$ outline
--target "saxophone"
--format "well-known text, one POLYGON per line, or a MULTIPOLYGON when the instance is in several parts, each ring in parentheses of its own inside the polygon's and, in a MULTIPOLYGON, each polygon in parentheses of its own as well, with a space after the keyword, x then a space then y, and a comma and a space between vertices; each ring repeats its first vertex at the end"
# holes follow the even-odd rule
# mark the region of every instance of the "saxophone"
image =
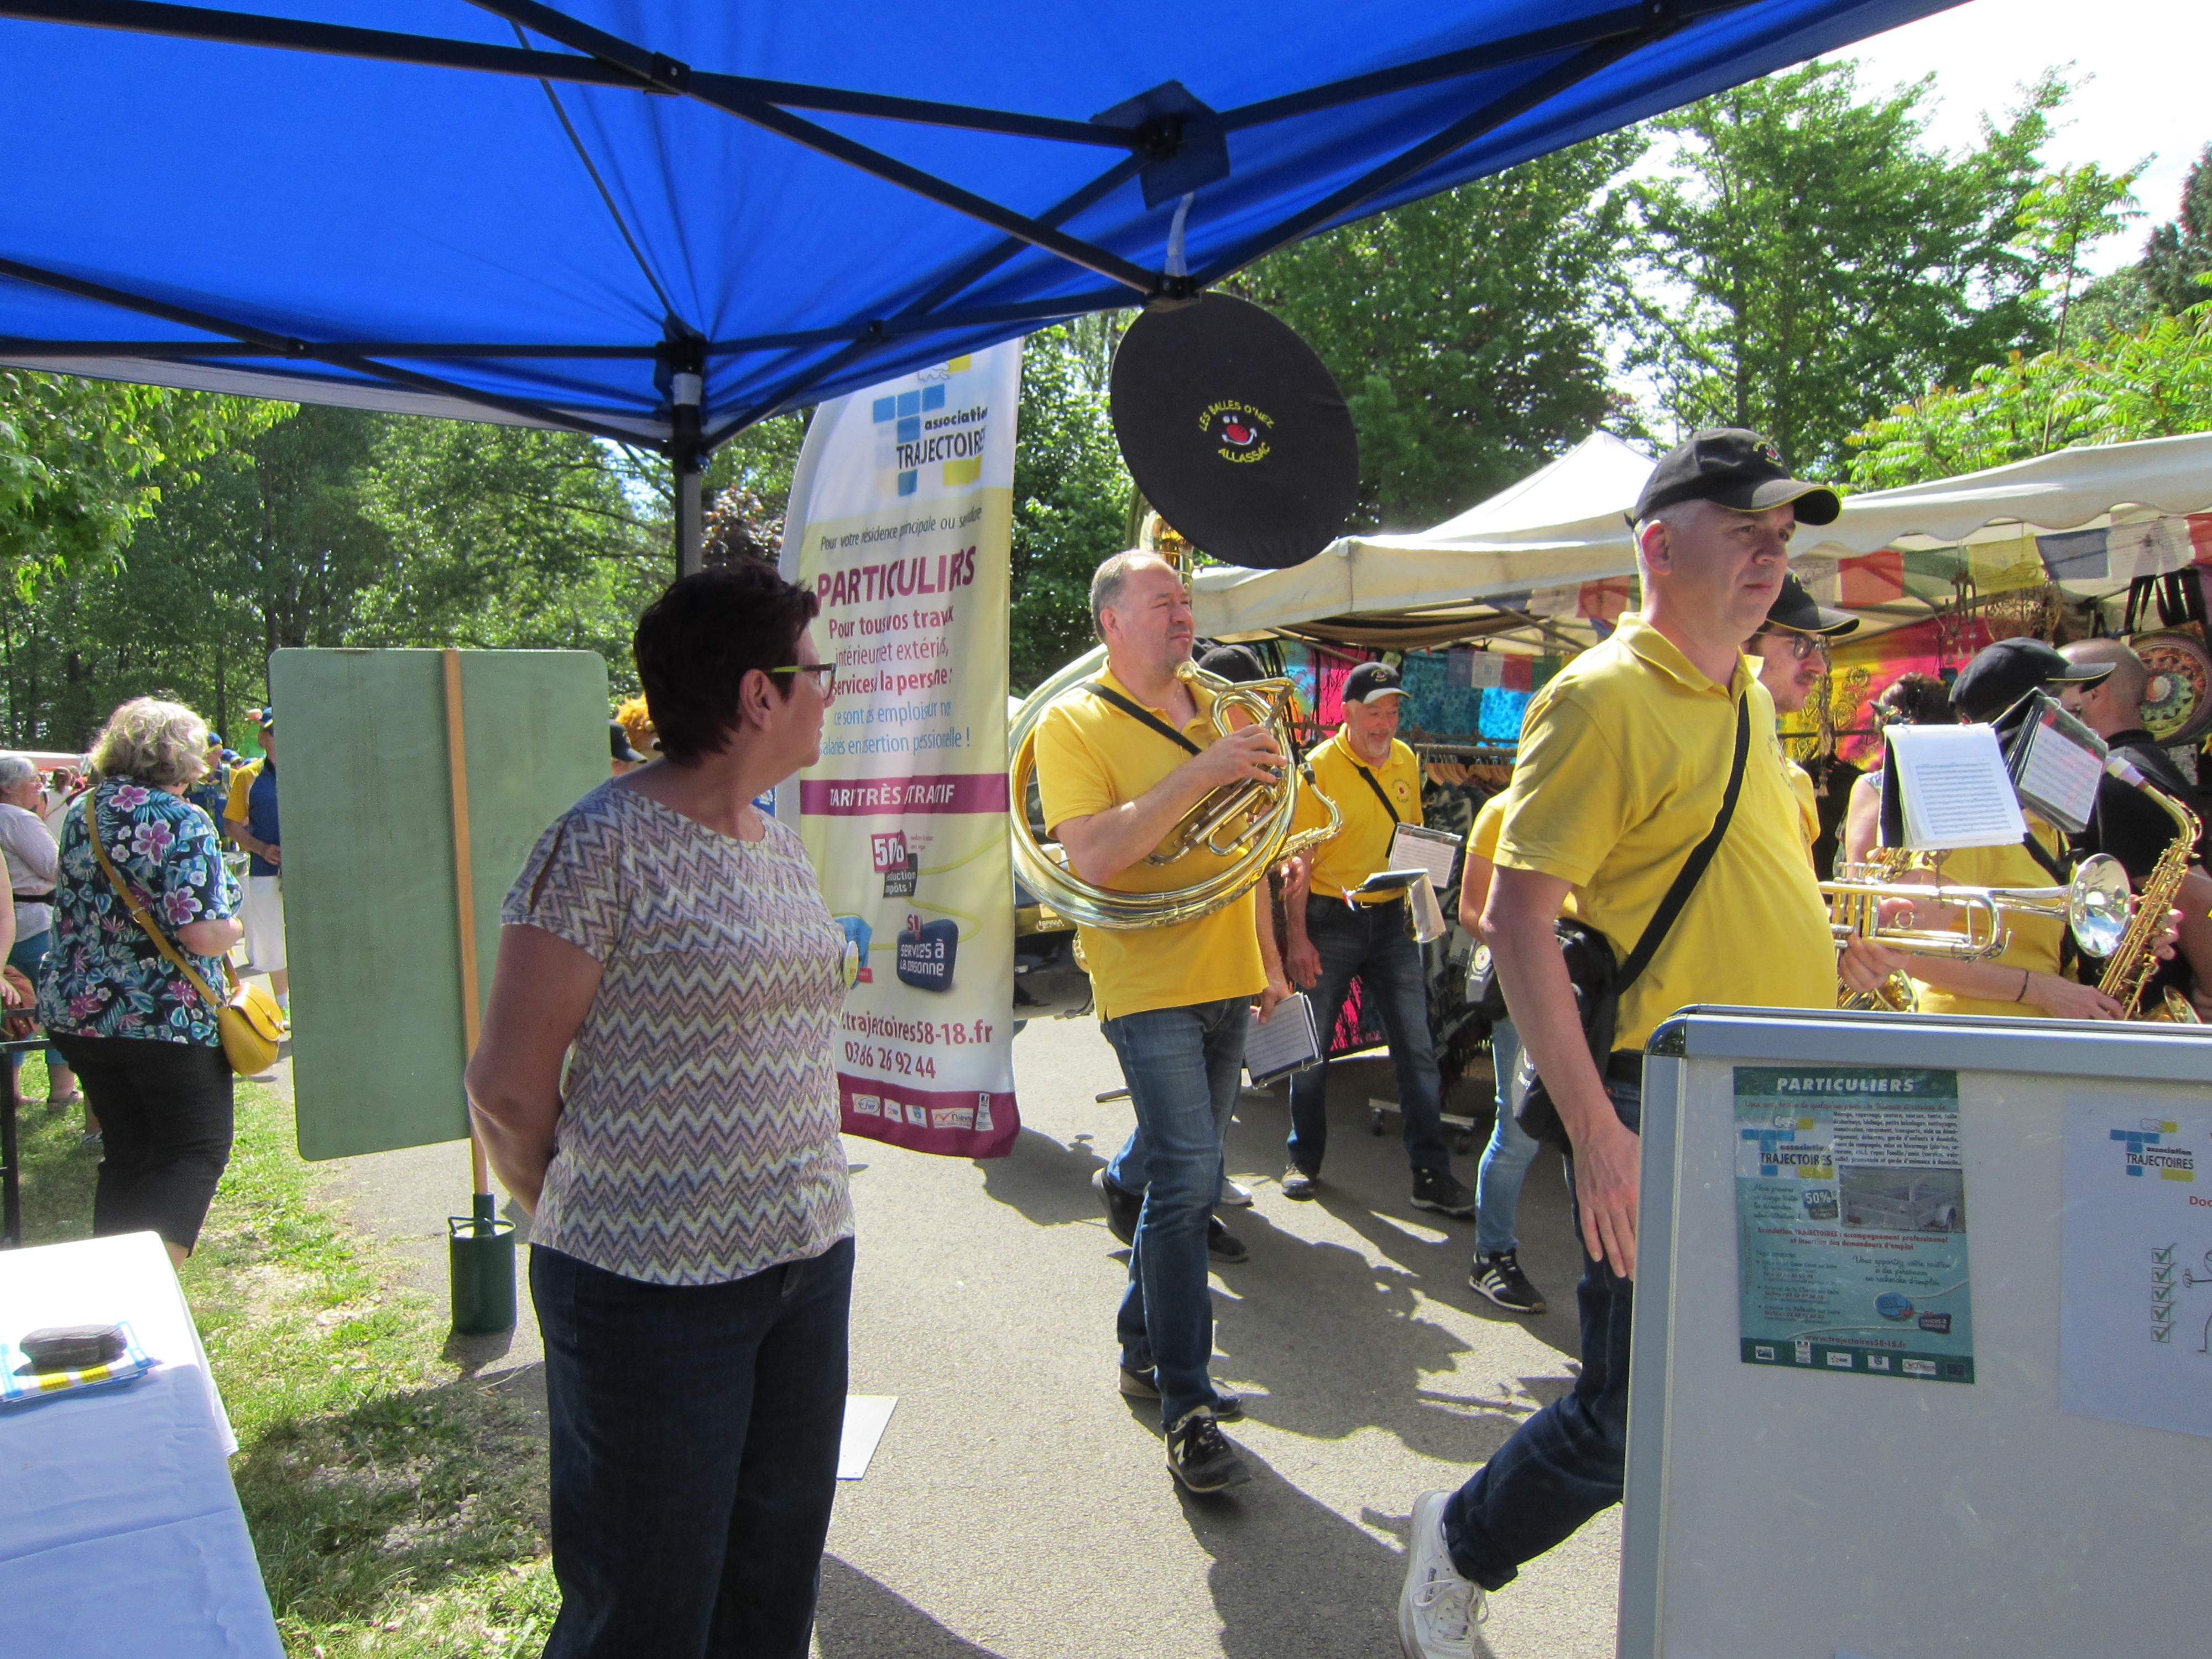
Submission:
MULTIPOLYGON (((2136 1019, 2149 981, 2160 967, 2156 947, 2184 878, 2192 860, 2202 824, 2195 813, 2147 781, 2139 770, 2123 760, 2114 757, 2106 762, 2106 772, 2139 789, 2172 818, 2178 831, 2139 890, 2128 927, 2109 957, 2097 988, 2123 1005, 2122 1019, 2136 1019)), ((2202 1024, 2186 997, 2167 986, 2155 1011, 2140 1017, 2154 1021, 2180 1024, 2202 1024)))

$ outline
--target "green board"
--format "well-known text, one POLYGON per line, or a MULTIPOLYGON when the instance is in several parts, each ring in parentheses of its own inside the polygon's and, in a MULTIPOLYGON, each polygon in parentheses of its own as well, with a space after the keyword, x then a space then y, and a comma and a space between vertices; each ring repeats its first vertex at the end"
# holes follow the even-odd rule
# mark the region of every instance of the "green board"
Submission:
MULTIPOLYGON (((280 799, 299 1152, 311 1161, 453 1140, 466 1135, 459 928, 443 653, 434 650, 285 650, 270 659, 270 696, 282 718, 280 799)), ((595 653, 554 651, 459 653, 479 996, 489 997, 495 960, 501 901, 539 835, 568 806, 607 777, 607 672, 595 653)))

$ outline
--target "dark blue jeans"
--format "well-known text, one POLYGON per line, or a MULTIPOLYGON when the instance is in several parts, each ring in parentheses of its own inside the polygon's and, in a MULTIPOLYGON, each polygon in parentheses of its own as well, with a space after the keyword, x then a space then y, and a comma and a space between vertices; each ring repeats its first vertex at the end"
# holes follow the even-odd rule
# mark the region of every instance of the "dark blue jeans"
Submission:
MULTIPOLYGON (((1307 936, 1320 957, 1320 977, 1309 992, 1324 1049, 1339 1018, 1352 980, 1358 975, 1383 1024, 1396 1076, 1405 1147, 1413 1170, 1449 1173, 1450 1163, 1441 1127, 1441 1088, 1427 1012, 1426 977, 1419 950, 1407 933, 1406 902, 1363 907, 1317 895, 1309 896, 1305 915, 1307 936)), ((1290 1093, 1289 1163, 1310 1174, 1320 1173, 1327 1145, 1326 1085, 1327 1060, 1293 1076, 1290 1093)))
POLYGON ((1250 1000, 1239 998, 1152 1011, 1103 1020, 1101 1028, 1115 1048, 1136 1112, 1146 1154, 1145 1197, 1135 1230, 1127 1284, 1117 1321, 1124 1366, 1139 1370, 1157 1366, 1164 1423, 1170 1426, 1192 1410, 1218 1403, 1208 1372, 1214 1342, 1206 1235, 1222 1176, 1221 1139, 1238 1093, 1250 1000))
POLYGON ((823 1254, 717 1285, 674 1287, 629 1279, 541 1246, 531 1250, 530 1282, 544 1345, 550 1433, 550 1545, 563 1605, 544 1651, 549 1659, 806 1659, 815 1610, 821 1556, 830 1517, 845 1401, 854 1243, 847 1238, 823 1254))
MULTIPOLYGON (((1516 1577, 1519 1565, 1550 1550, 1623 1495, 1633 1285, 1585 1250, 1584 1268, 1577 1291, 1580 1319, 1581 1372, 1572 1390, 1525 1420, 1510 1440, 1449 1499, 1444 1513, 1444 1538, 1459 1572, 1488 1589, 1497 1590, 1516 1577)), ((1617 1080, 1608 1085, 1618 1116, 1632 1130, 1640 1127, 1640 1088, 1617 1080)), ((1571 1157, 1566 1161, 1571 1192, 1573 1175, 1571 1157)), ((1578 1205, 1573 1221, 1580 1238, 1578 1205)))

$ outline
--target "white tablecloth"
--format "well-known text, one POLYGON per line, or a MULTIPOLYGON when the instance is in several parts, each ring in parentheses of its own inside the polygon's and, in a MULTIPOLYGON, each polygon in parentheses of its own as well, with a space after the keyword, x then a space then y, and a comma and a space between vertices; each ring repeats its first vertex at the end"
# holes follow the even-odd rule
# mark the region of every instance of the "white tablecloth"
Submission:
POLYGON ((282 1659, 282 1648, 226 1460, 236 1445, 173 1269, 157 1236, 148 1233, 0 1253, 0 1334, 13 1342, 39 1326, 128 1321, 155 1369, 127 1386, 0 1407, 0 1651, 97 1659, 195 1659, 200 1655, 282 1659))

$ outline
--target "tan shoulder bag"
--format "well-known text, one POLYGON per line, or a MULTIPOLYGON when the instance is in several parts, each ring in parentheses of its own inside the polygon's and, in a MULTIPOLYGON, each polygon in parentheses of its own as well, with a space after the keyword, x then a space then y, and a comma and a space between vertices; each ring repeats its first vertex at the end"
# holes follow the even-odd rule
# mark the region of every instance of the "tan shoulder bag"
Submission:
POLYGON ((277 1058, 280 1043, 290 1032, 284 1013, 264 984, 240 981, 224 958, 224 969, 231 988, 228 998, 220 998, 165 935, 110 860, 100 842, 94 792, 86 793, 84 814, 91 848, 100 865, 132 916, 164 957, 187 978, 209 1007, 215 1010, 222 1048, 234 1072, 248 1076, 265 1071, 277 1058))

